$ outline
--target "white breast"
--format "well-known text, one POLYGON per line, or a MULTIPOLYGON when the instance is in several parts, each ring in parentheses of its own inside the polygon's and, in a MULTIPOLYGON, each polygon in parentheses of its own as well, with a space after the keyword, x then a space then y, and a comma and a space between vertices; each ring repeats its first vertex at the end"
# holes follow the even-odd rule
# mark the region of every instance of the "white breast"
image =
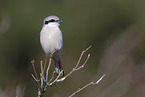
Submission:
POLYGON ((43 49, 45 53, 45 54, 49 55, 50 54, 54 51, 58 50, 61 51, 62 50, 63 42, 62 33, 58 26, 52 27, 47 26, 43 26, 43 27, 40 33, 40 41, 43 49))

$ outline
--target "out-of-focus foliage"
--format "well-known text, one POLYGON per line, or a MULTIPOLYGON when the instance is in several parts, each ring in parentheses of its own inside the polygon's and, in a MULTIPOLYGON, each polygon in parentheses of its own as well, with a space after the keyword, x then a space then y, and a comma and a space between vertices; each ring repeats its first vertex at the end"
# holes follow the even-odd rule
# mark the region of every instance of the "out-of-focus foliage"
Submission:
MULTIPOLYGON (((39 35, 42 25, 43 19, 50 15, 55 15, 59 17, 64 21, 60 26, 63 33, 64 45, 61 57, 63 67, 66 74, 74 67, 80 55, 81 51, 85 49, 90 45, 93 47, 86 53, 90 53, 91 55, 90 59, 86 65, 86 67, 81 70, 76 72, 70 77, 63 82, 59 83, 52 87, 48 89, 44 97, 67 97, 76 90, 81 87, 90 82, 98 79, 102 74, 106 73, 107 76, 102 80, 99 85, 89 87, 75 96, 80 97, 144 97, 145 93, 145 34, 145 10, 144 3, 145 5, 145 0, 26 0, 22 1, 18 0, 2 0, 0 3, 0 97, 13 97, 16 95, 27 97, 37 97, 37 84, 30 75, 33 73, 32 67, 30 62, 34 59, 37 66, 36 65, 38 72, 40 69, 40 61, 45 59, 45 55, 40 45, 39 39, 39 35)), ((51 73, 54 69, 52 65, 51 73)))

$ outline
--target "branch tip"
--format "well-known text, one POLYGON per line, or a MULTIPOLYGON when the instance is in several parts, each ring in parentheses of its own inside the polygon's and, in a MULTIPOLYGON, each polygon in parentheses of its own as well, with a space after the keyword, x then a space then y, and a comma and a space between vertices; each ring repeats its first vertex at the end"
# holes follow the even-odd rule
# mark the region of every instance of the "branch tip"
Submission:
POLYGON ((83 51, 85 52, 91 48, 91 44, 86 50, 83 51))
POLYGON ((101 78, 96 82, 94 83, 97 84, 107 75, 105 73, 102 77, 101 75, 101 78))
POLYGON ((34 60, 32 60, 31 63, 34 64, 34 60))

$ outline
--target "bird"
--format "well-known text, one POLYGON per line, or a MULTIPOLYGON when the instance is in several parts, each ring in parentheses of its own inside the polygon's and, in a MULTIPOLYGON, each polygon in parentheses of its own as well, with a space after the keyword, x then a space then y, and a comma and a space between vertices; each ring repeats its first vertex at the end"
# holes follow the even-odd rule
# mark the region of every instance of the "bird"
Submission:
POLYGON ((61 22, 63 21, 61 20, 56 16, 52 16, 54 15, 50 16, 49 16, 44 19, 42 28, 40 34, 40 42, 43 50, 46 55, 47 56, 51 57, 54 61, 55 68, 55 72, 56 72, 58 76, 59 74, 63 77, 64 76, 64 72, 61 72, 63 69, 61 64, 60 55, 62 51, 63 45, 63 38, 62 33, 59 27, 61 22))

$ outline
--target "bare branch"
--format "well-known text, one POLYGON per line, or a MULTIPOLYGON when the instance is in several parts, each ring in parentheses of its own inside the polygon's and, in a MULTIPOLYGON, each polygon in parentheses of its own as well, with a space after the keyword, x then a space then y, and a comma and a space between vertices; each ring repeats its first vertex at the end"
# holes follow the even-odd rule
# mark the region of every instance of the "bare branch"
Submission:
POLYGON ((106 75, 105 73, 98 81, 93 84, 98 84, 106 75))
POLYGON ((84 67, 88 60, 90 56, 90 54, 88 54, 88 56, 84 63, 84 64, 77 68, 74 69, 77 70, 78 70, 84 67))
POLYGON ((45 69, 47 61, 47 56, 46 54, 44 66, 44 72, 45 70, 45 69))
POLYGON ((44 79, 44 74, 43 65, 43 61, 40 62, 41 67, 41 71, 43 79, 44 79))
POLYGON ((63 70, 62 70, 53 82, 46 84, 50 86, 54 84, 58 79, 63 72, 63 70))
POLYGON ((50 56, 49 63, 46 73, 46 83, 48 80, 48 72, 50 68, 51 64, 51 58, 50 56))
POLYGON ((42 90, 40 83, 39 84, 40 81, 37 74, 34 64, 34 60, 31 61, 33 68, 34 72, 36 77, 35 78, 33 74, 31 74, 34 79, 34 81, 35 79, 39 87, 38 88, 38 97, 39 97, 40 94, 42 90))
POLYGON ((83 56, 83 54, 91 48, 91 46, 89 46, 86 50, 82 51, 81 55, 75 67, 75 68, 72 69, 72 71, 62 78, 58 80, 57 81, 57 82, 65 80, 68 76, 70 76, 73 72, 78 70, 84 67, 90 57, 90 54, 88 54, 88 56, 84 63, 84 64, 79 67, 78 67, 83 56))
POLYGON ((32 73, 31 75, 37 83, 38 82, 41 80, 37 80, 37 79, 32 73))
MULTIPOLYGON (((90 56, 90 54, 88 54, 88 56, 86 60, 83 65, 82 64, 79 68, 78 66, 76 67, 75 65, 75 69, 74 67, 71 72, 66 75, 65 78, 66 78, 72 74, 73 72, 78 70, 84 67, 90 56), (77 69, 77 67, 78 67, 78 68, 77 69)), ((82 57, 82 56, 81 55, 81 57, 82 57)))
POLYGON ((31 61, 33 67, 34 73, 36 77, 35 78, 33 74, 31 74, 34 79, 34 81, 35 79, 38 84, 40 88, 40 85, 39 81, 40 81, 37 74, 34 64, 34 60, 31 61))
POLYGON ((78 93, 89 86, 92 85, 98 84, 106 75, 105 73, 97 82, 91 82, 84 86, 85 87, 80 88, 72 94, 68 97, 71 97, 78 93))
POLYGON ((43 79, 45 82, 44 76, 43 65, 42 60, 40 63, 41 67, 41 71, 40 75, 41 81, 41 88, 43 85, 43 79))
POLYGON ((34 60, 31 61, 33 67, 34 73, 38 81, 38 79, 39 79, 34 65, 34 60))
MULTIPOLYGON (((46 73, 46 83, 48 80, 48 73, 51 65, 51 61, 52 57, 55 52, 54 50, 50 55, 49 63, 46 73)), ((45 56, 47 57, 47 55, 45 56)), ((47 58, 45 59, 47 60, 47 58)))
MULTIPOLYGON (((80 62, 85 52, 89 50, 91 47, 90 45, 88 48, 83 51, 82 52, 77 63, 73 69, 65 76, 64 77, 59 79, 60 75, 63 73, 63 69, 56 78, 54 78, 55 70, 52 75, 52 76, 48 82, 48 75, 51 64, 51 61, 53 57, 53 53, 56 53, 54 52, 51 54, 50 55, 48 66, 46 71, 45 71, 47 59, 47 54, 45 60, 44 66, 43 68, 43 63, 42 61, 40 62, 41 68, 40 78, 38 78, 38 75, 35 68, 34 64, 34 60, 32 61, 31 61, 33 68, 35 76, 32 74, 31 74, 34 79, 38 84, 39 88, 38 89, 38 97, 42 97, 44 92, 46 91, 47 87, 53 86, 52 85, 56 82, 60 82, 60 81, 62 82, 63 81, 68 77, 75 71, 79 70, 85 66, 87 62, 90 57, 90 55, 89 53, 84 63, 80 66, 79 67, 80 63, 80 62)), ((71 95, 68 97, 71 97, 81 91, 87 87, 91 85, 97 84, 102 80, 105 75, 105 74, 96 82, 91 82, 80 89, 79 89, 71 95)))
POLYGON ((55 72, 56 71, 54 71, 51 78, 48 83, 49 83, 53 80, 55 72))
POLYGON ((84 53, 92 47, 90 45, 86 50, 82 51, 81 55, 75 67, 76 68, 77 68, 81 60, 84 53))

